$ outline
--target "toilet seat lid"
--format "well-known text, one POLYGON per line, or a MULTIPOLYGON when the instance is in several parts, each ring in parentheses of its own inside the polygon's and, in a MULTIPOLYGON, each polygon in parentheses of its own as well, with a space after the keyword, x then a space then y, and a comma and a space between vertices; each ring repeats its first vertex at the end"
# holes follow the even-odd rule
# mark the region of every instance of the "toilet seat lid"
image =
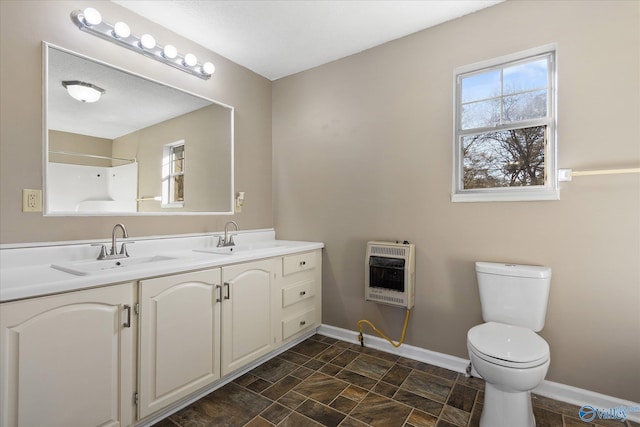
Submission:
POLYGON ((481 353, 492 358, 518 364, 519 363, 529 365, 533 362, 539 362, 548 359, 550 352, 548 343, 542 338, 530 329, 517 326, 502 324, 494 322, 489 322, 471 328, 468 332, 468 342, 477 350, 481 353))

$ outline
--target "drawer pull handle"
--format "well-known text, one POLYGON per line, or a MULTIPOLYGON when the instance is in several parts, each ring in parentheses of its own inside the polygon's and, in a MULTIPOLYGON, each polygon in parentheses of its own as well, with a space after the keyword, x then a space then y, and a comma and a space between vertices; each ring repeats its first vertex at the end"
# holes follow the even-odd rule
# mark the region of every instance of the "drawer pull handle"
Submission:
POLYGON ((224 301, 225 300, 229 300, 230 298, 230 283, 228 282, 224 282, 223 287, 223 291, 224 289, 226 291, 223 296, 224 301))
POLYGON ((300 261, 299 265, 301 266, 305 266, 306 265, 306 261, 300 261))
POLYGON ((299 322, 300 326, 304 326, 306 323, 307 322, 303 320, 299 322))
POLYGON ((300 291, 300 296, 302 296, 306 295, 306 291, 300 291))
POLYGON ((220 285, 216 285, 215 288, 216 300, 214 301, 218 302, 221 302, 222 300, 222 286, 220 285))

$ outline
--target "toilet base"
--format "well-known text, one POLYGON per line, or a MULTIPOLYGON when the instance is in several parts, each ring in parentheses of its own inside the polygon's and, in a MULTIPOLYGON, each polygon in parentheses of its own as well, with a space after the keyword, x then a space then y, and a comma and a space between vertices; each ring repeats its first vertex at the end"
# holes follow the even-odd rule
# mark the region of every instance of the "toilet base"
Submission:
POLYGON ((532 407, 530 392, 526 391, 512 392, 506 392, 492 384, 485 383, 485 394, 482 412, 480 422, 480 427, 535 427, 535 420, 532 407))

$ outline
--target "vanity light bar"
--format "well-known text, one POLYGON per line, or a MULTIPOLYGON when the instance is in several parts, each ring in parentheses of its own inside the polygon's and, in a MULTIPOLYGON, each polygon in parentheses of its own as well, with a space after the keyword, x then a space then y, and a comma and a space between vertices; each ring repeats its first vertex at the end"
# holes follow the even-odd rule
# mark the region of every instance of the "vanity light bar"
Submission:
POLYGON ((156 44, 154 37, 146 33, 139 37, 131 33, 127 24, 123 22, 117 22, 113 25, 103 21, 100 13, 95 8, 87 8, 83 10, 76 10, 71 13, 71 19, 77 25, 79 29, 129 49, 203 79, 209 79, 216 70, 212 62, 198 63, 196 56, 190 53, 183 55, 179 54, 173 45, 168 44, 163 47, 156 44))

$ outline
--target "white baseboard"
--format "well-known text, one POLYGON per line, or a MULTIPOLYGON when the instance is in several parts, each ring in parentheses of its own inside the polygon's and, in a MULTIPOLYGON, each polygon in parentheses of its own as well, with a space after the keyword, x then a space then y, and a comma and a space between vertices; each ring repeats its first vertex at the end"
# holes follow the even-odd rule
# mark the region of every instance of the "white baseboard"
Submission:
MULTIPOLYGON (((560 401, 579 406, 590 405, 595 408, 616 408, 621 407, 638 408, 638 411, 627 413, 627 419, 636 422, 640 422, 640 403, 634 402, 555 382, 544 380, 542 384, 532 391, 533 393, 560 401)), ((380 337, 364 334, 365 346, 400 356, 416 360, 464 374, 470 360, 405 344, 397 348, 380 337)), ((318 328, 318 334, 357 344, 359 344, 357 331, 340 328, 323 324, 318 328)), ((479 377, 475 371, 473 375, 479 377)), ((580 417, 576 414, 576 418, 580 417)))

